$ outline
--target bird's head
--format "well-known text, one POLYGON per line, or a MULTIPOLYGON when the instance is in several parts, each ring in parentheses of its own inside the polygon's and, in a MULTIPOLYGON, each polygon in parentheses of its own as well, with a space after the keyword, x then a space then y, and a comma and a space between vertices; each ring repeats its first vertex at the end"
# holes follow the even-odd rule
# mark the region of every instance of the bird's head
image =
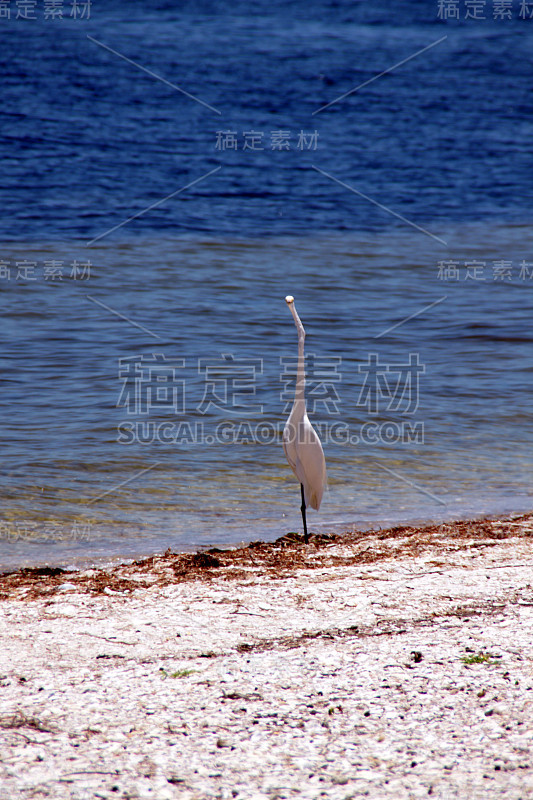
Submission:
POLYGON ((289 306, 294 303, 294 297, 290 295, 289 295, 284 298, 289 306))

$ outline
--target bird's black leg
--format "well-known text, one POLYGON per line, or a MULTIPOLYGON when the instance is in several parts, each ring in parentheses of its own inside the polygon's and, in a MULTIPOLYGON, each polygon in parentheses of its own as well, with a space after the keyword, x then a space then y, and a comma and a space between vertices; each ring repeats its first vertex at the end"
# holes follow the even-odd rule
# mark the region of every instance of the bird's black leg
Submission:
POLYGON ((301 510, 304 532, 304 539, 306 544, 308 544, 309 540, 308 536, 306 518, 306 508, 304 492, 304 487, 301 483, 301 497, 302 501, 301 510))

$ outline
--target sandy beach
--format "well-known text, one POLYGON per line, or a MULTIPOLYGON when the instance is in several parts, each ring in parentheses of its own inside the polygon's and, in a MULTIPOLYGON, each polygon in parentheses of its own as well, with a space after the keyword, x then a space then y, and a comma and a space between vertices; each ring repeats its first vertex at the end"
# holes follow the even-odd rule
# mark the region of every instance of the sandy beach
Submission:
POLYGON ((167 554, 108 568, 64 572, 56 568, 20 570, 0 577, 1 640, 0 665, 0 799, 37 798, 339 798, 528 798, 533 792, 533 553, 533 514, 513 518, 317 537, 306 547, 296 536, 233 550, 190 554, 167 554))

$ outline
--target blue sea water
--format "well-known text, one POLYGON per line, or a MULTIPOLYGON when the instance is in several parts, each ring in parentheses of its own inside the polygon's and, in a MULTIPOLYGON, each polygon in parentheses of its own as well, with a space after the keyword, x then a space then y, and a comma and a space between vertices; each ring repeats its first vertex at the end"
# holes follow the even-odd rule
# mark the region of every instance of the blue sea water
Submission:
POLYGON ((447 20, 439 18, 440 3, 366 2, 128 3, 110 1, 75 18, 65 1, 63 19, 47 19, 43 2, 36 2, 34 19, 0 18, 2 81, 0 85, 0 305, 0 565, 67 562, 276 537, 299 527, 299 490, 285 461, 279 435, 291 396, 297 333, 283 298, 292 293, 307 331, 309 415, 322 432, 330 486, 310 528, 318 531, 525 510, 532 508, 533 238, 531 227, 533 19, 521 19, 517 1, 510 19, 494 19, 492 3, 486 3, 484 19, 447 20))

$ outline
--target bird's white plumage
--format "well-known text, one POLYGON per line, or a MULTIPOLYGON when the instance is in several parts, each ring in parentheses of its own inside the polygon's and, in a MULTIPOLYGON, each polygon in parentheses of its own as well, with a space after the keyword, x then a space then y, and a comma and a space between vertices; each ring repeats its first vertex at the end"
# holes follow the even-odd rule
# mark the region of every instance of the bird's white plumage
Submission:
POLYGON ((311 424, 306 413, 305 394, 304 346, 305 336, 305 331, 294 306, 294 298, 290 295, 285 298, 294 318, 298 333, 298 368, 294 404, 284 429, 283 436, 283 445, 286 457, 295 475, 304 488, 305 504, 315 509, 319 509, 327 479, 325 459, 320 439, 311 424))
POLYGON ((306 505, 318 510, 320 506, 326 481, 326 473, 325 460, 321 443, 306 414, 298 423, 291 415, 284 429, 283 446, 287 460, 299 482, 303 485, 306 505))

